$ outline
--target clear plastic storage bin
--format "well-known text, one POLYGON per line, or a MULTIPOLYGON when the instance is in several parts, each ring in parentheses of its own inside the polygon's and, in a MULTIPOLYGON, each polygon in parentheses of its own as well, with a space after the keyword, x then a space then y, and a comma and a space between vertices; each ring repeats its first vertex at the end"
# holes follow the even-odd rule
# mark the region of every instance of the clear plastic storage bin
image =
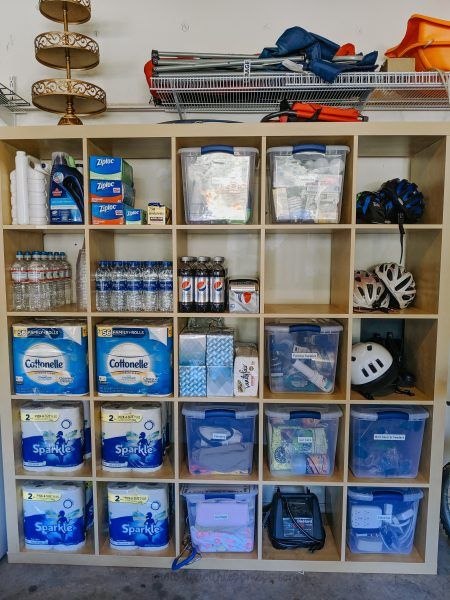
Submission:
POLYGON ((352 553, 360 553, 410 554, 413 547, 419 503, 423 496, 423 491, 418 488, 348 488, 347 543, 352 553))
POLYGON ((253 208, 254 192, 254 180, 258 150, 254 148, 242 147, 235 147, 224 145, 213 145, 196 148, 184 148, 179 150, 182 162, 183 186, 186 224, 246 224, 251 220, 253 208))
POLYGON ((322 393, 332 393, 334 389, 335 377, 340 333, 344 327, 334 320, 317 319, 311 319, 293 323, 283 322, 265 325, 270 391, 275 392, 322 393))
POLYGON ((400 477, 415 478, 418 472, 425 422, 429 415, 428 411, 421 407, 415 406, 408 407, 386 406, 356 406, 351 409, 350 437, 351 441, 350 454, 350 467, 355 477, 400 477))
POLYGON ((255 509, 257 486, 182 486, 181 494, 186 498, 191 539, 194 546, 202 553, 223 552, 252 552, 254 547, 255 509))
POLYGON ((338 223, 340 219, 346 158, 350 147, 315 144, 304 144, 300 145, 269 148, 267 152, 270 172, 272 211, 274 223, 338 223))
POLYGON ((318 405, 314 406, 276 405, 270 405, 264 410, 267 417, 267 440, 269 468, 271 473, 278 476, 295 475, 331 476, 334 470, 336 445, 339 423, 342 412, 339 407, 318 405))
POLYGON ((251 404, 184 404, 182 412, 186 420, 186 428, 189 470, 193 474, 250 474, 252 470, 255 424, 255 420, 258 410, 256 406, 251 404))

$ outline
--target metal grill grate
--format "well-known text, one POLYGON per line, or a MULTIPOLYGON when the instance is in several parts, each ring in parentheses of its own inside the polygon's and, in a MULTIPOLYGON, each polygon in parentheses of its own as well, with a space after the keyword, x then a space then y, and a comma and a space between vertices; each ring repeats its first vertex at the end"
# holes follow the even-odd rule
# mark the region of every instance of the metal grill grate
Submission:
POLYGON ((0 107, 7 108, 11 112, 15 114, 22 114, 25 112, 25 108, 30 106, 30 103, 23 98, 11 89, 4 85, 5 84, 0 83, 0 107))
POLYGON ((282 100, 308 102, 361 109, 380 110, 435 110, 450 109, 448 90, 450 82, 450 73, 427 72, 407 73, 376 73, 348 73, 339 76, 334 84, 328 84, 315 75, 307 73, 272 73, 243 75, 205 75, 161 76, 153 78, 150 87, 154 104, 169 112, 269 112, 277 110, 282 100))

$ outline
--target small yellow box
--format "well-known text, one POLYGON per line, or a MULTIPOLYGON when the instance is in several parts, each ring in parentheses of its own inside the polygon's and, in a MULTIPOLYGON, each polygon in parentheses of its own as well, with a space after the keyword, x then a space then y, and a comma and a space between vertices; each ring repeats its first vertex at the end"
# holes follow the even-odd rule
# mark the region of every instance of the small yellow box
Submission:
POLYGON ((381 67, 380 71, 387 72, 415 72, 415 58, 387 58, 381 67))
POLYGON ((167 225, 171 224, 172 220, 172 213, 171 209, 163 205, 158 202, 152 202, 148 204, 148 210, 147 221, 148 225, 167 225))

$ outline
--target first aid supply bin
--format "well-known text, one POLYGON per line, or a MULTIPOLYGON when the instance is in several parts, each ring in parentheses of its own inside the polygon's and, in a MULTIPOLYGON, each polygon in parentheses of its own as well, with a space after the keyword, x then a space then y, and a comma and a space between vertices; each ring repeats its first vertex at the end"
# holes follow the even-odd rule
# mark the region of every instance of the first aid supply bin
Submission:
POLYGON ((415 478, 418 473, 425 424, 429 414, 427 410, 419 406, 353 406, 351 410, 350 429, 350 467, 355 477, 383 477, 387 478, 392 477, 415 478))
POLYGON ((252 470, 255 427, 255 421, 258 411, 256 405, 248 404, 184 404, 182 411, 186 421, 186 429, 189 469, 192 474, 250 474, 252 470))
POLYGON ((273 221, 277 223, 339 223, 341 210, 346 160, 346 156, 350 149, 346 146, 339 146, 316 144, 300 144, 300 145, 269 148, 267 152, 270 175, 270 192, 273 221))
POLYGON ((197 486, 184 486, 181 491, 187 502, 188 517, 191 537, 193 545, 201 552, 207 553, 224 552, 228 553, 235 552, 251 553, 254 547, 255 525, 255 509, 257 490, 257 486, 216 486, 203 487, 197 486))
POLYGON ((419 488, 348 488, 347 543, 352 553, 362 553, 410 554, 413 547, 419 504, 424 492, 419 488))
POLYGON ((295 405, 268 405, 265 410, 267 421, 267 448, 269 468, 272 475, 281 476, 297 475, 330 476, 334 473, 336 444, 340 419, 343 413, 339 407, 320 405, 313 406, 295 405))
POLYGON ((181 156, 182 166, 184 201, 186 224, 245 224, 251 221, 254 202, 254 182, 258 149, 249 147, 235 147, 224 145, 211 145, 195 148, 183 148, 178 151, 181 156))
POLYGON ((265 327, 269 374, 269 385, 271 392, 324 393, 332 393, 334 389, 340 332, 344 329, 337 321, 323 319, 310 319, 293 323, 283 322, 266 324, 265 327))

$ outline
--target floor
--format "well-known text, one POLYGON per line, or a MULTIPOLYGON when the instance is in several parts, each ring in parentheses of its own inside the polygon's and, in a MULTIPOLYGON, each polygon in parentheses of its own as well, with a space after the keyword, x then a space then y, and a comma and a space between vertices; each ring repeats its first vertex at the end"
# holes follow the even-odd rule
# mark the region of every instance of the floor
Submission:
POLYGON ((383 598, 394 598, 398 600, 442 600, 450 595, 450 541, 442 536, 440 541, 439 571, 437 576, 366 575, 259 572, 183 571, 178 573, 157 569, 137 569, 28 565, 9 565, 5 559, 0 561, 0 600, 47 600, 55 598, 67 600, 93 600, 97 598, 104 600, 142 600, 238 600, 252 598, 267 600, 277 597, 293 600, 321 599, 344 600, 355 598, 362 600, 379 600, 383 598))

